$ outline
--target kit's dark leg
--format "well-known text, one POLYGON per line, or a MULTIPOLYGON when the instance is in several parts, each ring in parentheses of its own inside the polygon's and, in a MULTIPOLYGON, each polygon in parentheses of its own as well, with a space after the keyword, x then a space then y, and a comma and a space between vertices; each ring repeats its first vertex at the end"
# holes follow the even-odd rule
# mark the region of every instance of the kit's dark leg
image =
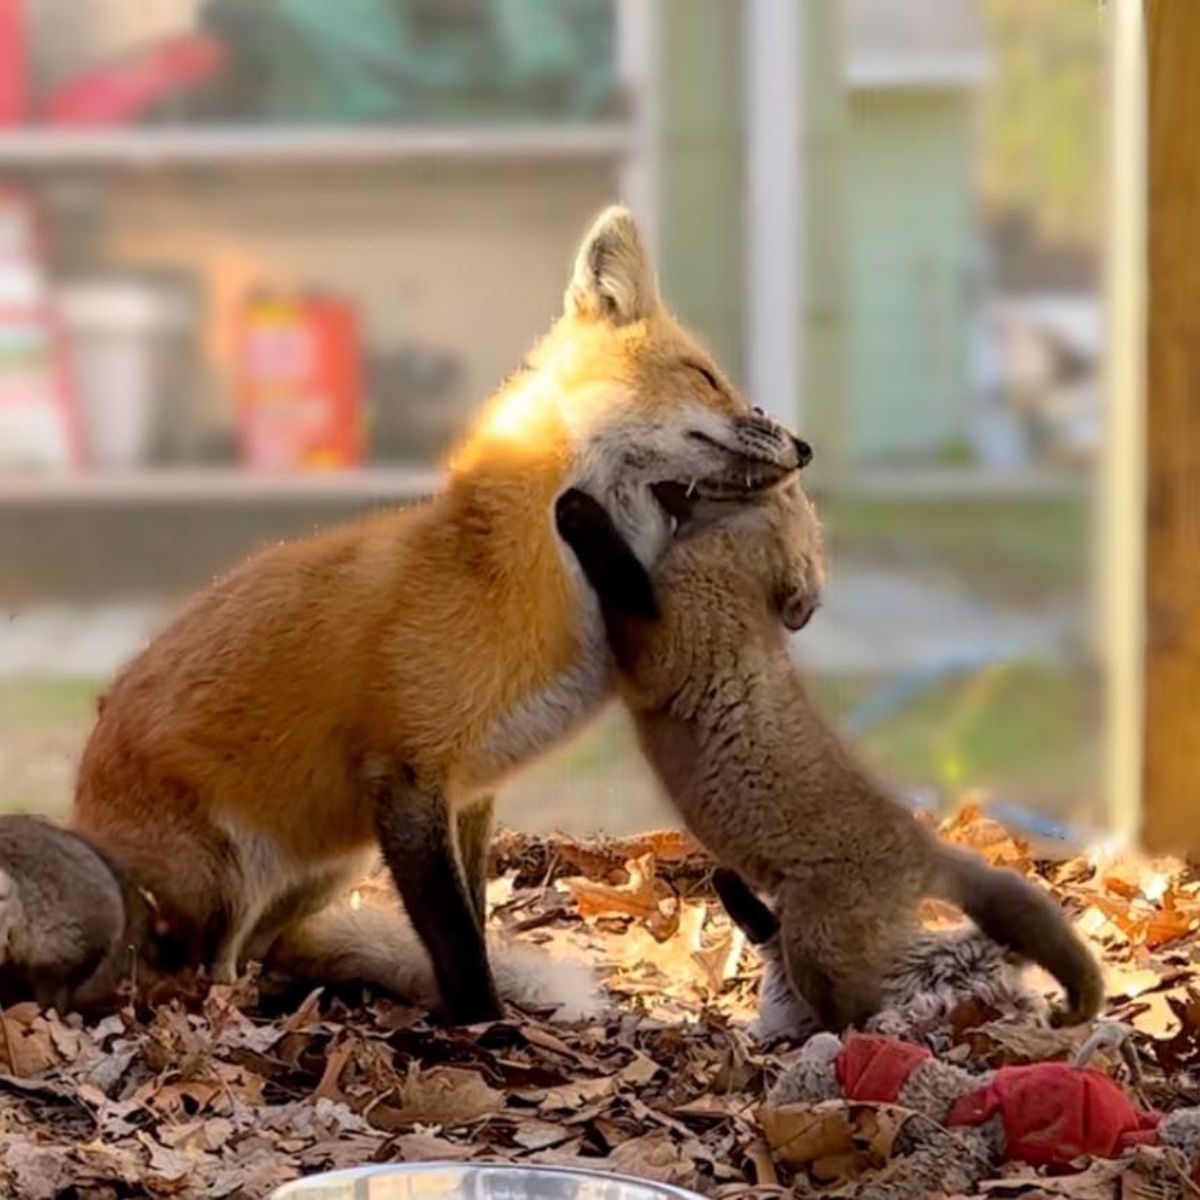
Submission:
POLYGON ((751 943, 761 945, 771 939, 778 932, 779 924, 777 918, 768 905, 761 900, 737 872, 725 867, 719 867, 714 870, 712 878, 714 889, 732 921, 741 929, 751 943))

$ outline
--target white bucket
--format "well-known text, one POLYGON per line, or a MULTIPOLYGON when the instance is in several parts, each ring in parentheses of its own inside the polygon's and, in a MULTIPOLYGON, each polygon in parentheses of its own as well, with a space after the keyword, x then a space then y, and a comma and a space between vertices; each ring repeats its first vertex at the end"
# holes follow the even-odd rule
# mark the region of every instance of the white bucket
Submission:
POLYGON ((160 432, 164 416, 162 400, 165 338, 173 338, 185 331, 193 313, 177 291, 150 282, 115 278, 73 281, 58 288, 57 296, 70 356, 72 381, 78 401, 89 464, 99 468, 132 468, 147 462, 160 432))

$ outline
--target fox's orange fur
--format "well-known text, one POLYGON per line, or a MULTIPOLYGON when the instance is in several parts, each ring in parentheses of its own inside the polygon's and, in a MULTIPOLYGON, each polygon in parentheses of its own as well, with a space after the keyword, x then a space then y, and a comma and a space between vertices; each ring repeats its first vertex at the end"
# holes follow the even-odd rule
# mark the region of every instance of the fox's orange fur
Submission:
MULTIPOLYGON (((448 485, 429 502, 264 551, 205 591, 115 679, 82 759, 73 822, 155 896, 202 958, 228 976, 246 956, 292 946, 307 963, 340 949, 306 943, 302 917, 323 907, 358 869, 379 838, 445 991, 474 988, 472 972, 488 974, 482 947, 462 920, 446 938, 464 893, 478 895, 479 847, 455 849, 452 818, 516 768, 590 716, 611 691, 609 659, 595 601, 553 528, 553 499, 575 482, 598 494, 642 560, 651 563, 670 539, 670 522, 650 486, 672 479, 724 496, 761 490, 799 465, 792 437, 751 411, 658 300, 657 287, 628 214, 610 209, 582 245, 561 319, 488 406, 449 464, 448 485), (450 888, 435 901, 426 885, 450 888)), ((442 997, 453 1014, 469 1020, 495 1008, 487 982, 473 998, 442 997)), ((388 982, 387 962, 379 962, 375 982, 388 982)))

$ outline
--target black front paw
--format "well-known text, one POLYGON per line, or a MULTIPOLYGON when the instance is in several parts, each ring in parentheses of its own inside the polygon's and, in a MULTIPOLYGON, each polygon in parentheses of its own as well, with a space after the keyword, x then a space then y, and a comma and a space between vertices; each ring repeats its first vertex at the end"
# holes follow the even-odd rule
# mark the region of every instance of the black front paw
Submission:
POLYGON ((612 522, 603 506, 589 494, 577 488, 569 488, 555 502, 555 522, 559 535, 570 545, 597 529, 605 529, 612 522))
POLYGON ((439 1022, 452 1027, 484 1024, 503 1019, 505 1013, 503 1005, 492 989, 486 991, 456 995, 453 1002, 443 1003, 434 1015, 439 1022))
POLYGON ((587 493, 573 488, 560 495, 555 505, 556 525, 560 536, 574 554, 588 582, 597 595, 608 622, 622 616, 638 616, 652 620, 657 614, 652 584, 648 574, 604 507, 587 493))

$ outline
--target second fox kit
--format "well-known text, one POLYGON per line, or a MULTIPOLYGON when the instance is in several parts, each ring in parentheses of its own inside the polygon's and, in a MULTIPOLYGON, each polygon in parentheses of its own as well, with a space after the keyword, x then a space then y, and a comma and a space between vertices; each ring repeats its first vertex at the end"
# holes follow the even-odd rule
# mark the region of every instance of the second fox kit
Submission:
POLYGON ((0 1007, 31 998, 62 1013, 76 1009, 88 1010, 114 1004, 123 982, 141 968, 148 971, 160 935, 151 899, 136 888, 85 839, 36 816, 0 814, 0 1007))
POLYGON ((1051 971, 1067 992, 1066 1023, 1094 1016, 1104 998, 1100 969, 1052 900, 1014 872, 995 869, 970 852, 943 844, 874 778, 816 711, 789 656, 784 627, 799 628, 811 613, 822 575, 819 529, 807 499, 795 479, 763 502, 674 546, 653 582, 602 508, 578 489, 566 493, 557 505, 557 525, 597 592, 618 666, 620 693, 635 720, 641 747, 688 826, 718 860, 773 897, 780 923, 780 946, 789 982, 826 1028, 838 1031, 871 1017, 881 1006, 883 981, 917 933, 917 904, 927 896, 957 903, 989 937, 1051 971))
POLYGON ((154 895, 189 946, 192 961, 228 979, 247 958, 393 987, 399 977, 388 938, 364 937, 359 924, 329 906, 379 846, 432 965, 447 1015, 463 1023, 496 1017, 501 1009, 486 952, 481 913, 491 788, 595 714, 612 691, 611 662, 595 600, 553 527, 554 499, 572 484, 594 491, 647 564, 667 546, 673 525, 655 490, 678 480, 705 496, 746 498, 804 465, 809 449, 747 404, 661 302, 653 270, 629 213, 616 208, 602 215, 581 245, 560 318, 494 398, 451 459, 446 485, 430 501, 264 550, 202 593, 116 677, 82 758, 71 823, 154 895))

